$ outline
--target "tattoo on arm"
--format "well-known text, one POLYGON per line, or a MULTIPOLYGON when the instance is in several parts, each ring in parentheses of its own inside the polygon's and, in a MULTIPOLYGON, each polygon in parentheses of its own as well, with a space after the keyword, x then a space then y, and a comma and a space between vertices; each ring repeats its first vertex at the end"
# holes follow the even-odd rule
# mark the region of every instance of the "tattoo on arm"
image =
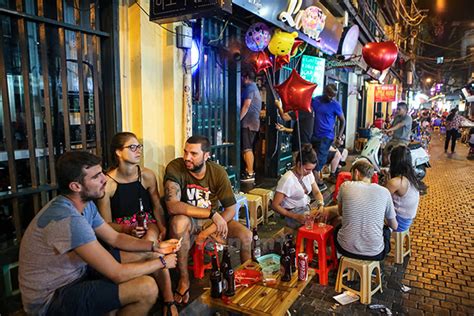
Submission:
POLYGON ((175 200, 180 201, 181 199, 181 191, 180 186, 176 183, 172 181, 167 181, 165 185, 165 201, 167 202, 175 200))

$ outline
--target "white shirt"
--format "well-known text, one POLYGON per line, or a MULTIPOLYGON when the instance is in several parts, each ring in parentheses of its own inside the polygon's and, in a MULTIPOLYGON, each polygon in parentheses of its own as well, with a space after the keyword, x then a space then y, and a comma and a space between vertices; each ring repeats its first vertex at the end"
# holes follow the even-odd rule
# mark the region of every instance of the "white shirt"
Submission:
MULTIPOLYGON (((277 186, 276 191, 286 195, 282 202, 281 206, 287 209, 292 209, 300 207, 304 207, 310 203, 310 197, 306 194, 305 194, 302 186, 293 171, 289 170, 283 175, 279 181, 277 186)), ((315 179, 313 173, 309 173, 309 174, 303 177, 302 181, 308 193, 312 192, 312 186, 315 182, 315 179)))

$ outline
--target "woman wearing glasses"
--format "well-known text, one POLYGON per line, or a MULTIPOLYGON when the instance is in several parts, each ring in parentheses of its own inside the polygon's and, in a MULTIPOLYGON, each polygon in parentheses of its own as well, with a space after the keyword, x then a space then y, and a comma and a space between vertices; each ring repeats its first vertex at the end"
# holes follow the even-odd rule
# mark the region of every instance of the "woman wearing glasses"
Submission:
MULTIPOLYGON (((156 242, 164 240, 166 236, 166 228, 164 220, 164 213, 160 201, 155 174, 149 169, 140 167, 139 163, 141 158, 143 145, 139 143, 135 134, 128 132, 121 132, 113 136, 110 148, 112 163, 110 168, 106 174, 110 179, 107 183, 105 196, 98 201, 98 208, 103 218, 117 231, 156 242), (143 216, 145 212, 145 225, 139 225, 138 215, 143 216)), ((169 272, 166 268, 156 272, 155 278, 162 294, 165 305, 164 315, 179 315, 174 303, 169 272)))

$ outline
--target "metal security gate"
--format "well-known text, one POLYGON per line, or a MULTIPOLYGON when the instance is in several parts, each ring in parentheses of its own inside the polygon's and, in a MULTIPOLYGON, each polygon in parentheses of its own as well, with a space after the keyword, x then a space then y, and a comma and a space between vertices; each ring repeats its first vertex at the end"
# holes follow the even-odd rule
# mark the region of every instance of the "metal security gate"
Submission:
POLYGON ((99 93, 102 89, 100 50, 101 39, 110 35, 100 30, 98 1, 56 0, 0 0, 0 102, 2 109, 0 113, 0 202, 0 249, 5 248, 19 241, 25 228, 38 210, 56 194, 55 160, 64 152, 70 150, 86 150, 102 156, 103 146, 101 116, 104 107, 99 93))
POLYGON ((240 167, 240 61, 235 59, 232 53, 232 44, 240 40, 240 29, 228 22, 224 22, 214 19, 201 19, 193 25, 193 37, 197 43, 200 57, 193 70, 193 134, 198 134, 206 136, 210 139, 212 146, 212 159, 226 168, 234 188, 238 186, 238 178, 240 167))

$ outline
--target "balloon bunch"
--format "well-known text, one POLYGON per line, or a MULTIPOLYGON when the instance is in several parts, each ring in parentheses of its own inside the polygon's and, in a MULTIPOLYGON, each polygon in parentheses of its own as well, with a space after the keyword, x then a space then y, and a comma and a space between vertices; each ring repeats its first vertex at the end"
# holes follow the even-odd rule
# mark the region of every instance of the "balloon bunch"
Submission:
POLYGON ((285 67, 289 63, 291 59, 301 56, 304 51, 302 45, 304 41, 297 39, 298 32, 288 33, 276 28, 272 35, 270 28, 262 22, 259 22, 251 25, 245 34, 245 42, 247 46, 252 52, 248 60, 257 74, 263 71, 267 77, 272 93, 277 99, 276 88, 281 98, 285 112, 301 110, 310 111, 310 107, 312 90, 310 94, 303 92, 310 87, 316 88, 316 85, 309 82, 304 79, 293 69, 289 78, 283 83, 274 87, 274 82, 275 72, 285 67))

